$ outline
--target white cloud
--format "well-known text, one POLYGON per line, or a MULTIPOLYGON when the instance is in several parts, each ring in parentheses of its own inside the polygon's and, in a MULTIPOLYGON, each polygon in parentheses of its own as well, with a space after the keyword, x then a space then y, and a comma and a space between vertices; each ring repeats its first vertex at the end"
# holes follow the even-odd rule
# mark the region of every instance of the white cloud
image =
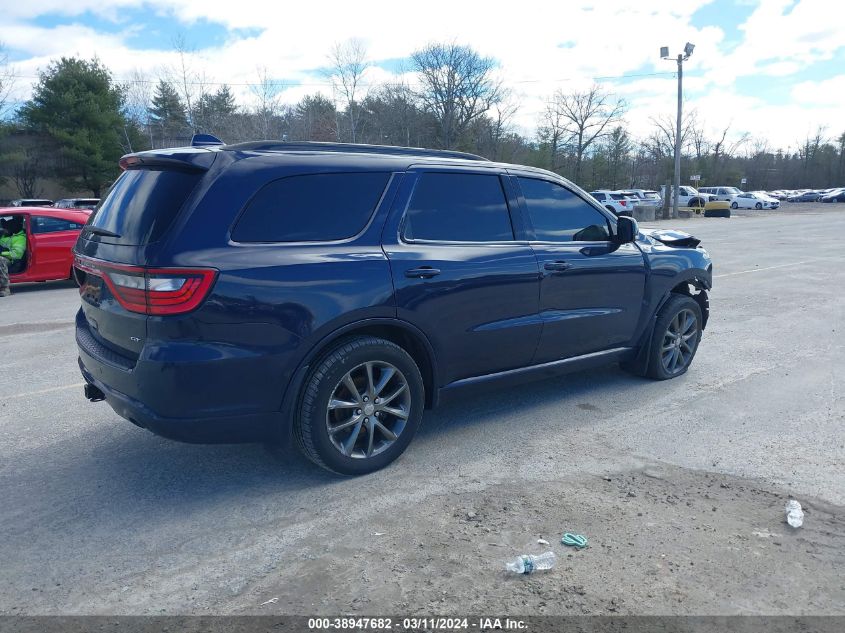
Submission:
MULTIPOLYGON (((739 29, 744 39, 730 49, 725 42, 726 24, 695 28, 691 24, 692 15, 710 0, 669 0, 537 1, 481 3, 434 0, 415 5, 377 0, 355 3, 333 0, 313 4, 246 0, 74 0, 36 0, 9 7, 0 19, 0 38, 26 59, 18 65, 20 74, 30 76, 59 54, 99 55, 121 79, 139 67, 154 75, 177 62, 173 51, 130 49, 125 37, 137 27, 127 22, 123 7, 145 8, 188 25, 204 19, 233 29, 260 28, 258 36, 231 39, 224 45, 203 48, 201 42, 190 42, 201 49, 192 63, 199 72, 215 81, 231 83, 240 98, 249 98, 249 87, 237 85, 256 81, 258 67, 267 67, 274 77, 300 81, 302 85, 286 90, 282 97, 292 101, 311 91, 331 92, 314 69, 324 65, 331 44, 356 36, 366 41, 372 59, 402 58, 431 41, 459 41, 499 60, 501 76, 522 105, 516 121, 524 132, 532 133, 545 98, 557 89, 571 90, 585 88, 597 77, 675 71, 674 63, 658 60, 658 47, 665 44, 676 50, 688 40, 696 44, 695 53, 685 66, 686 107, 695 107, 701 117, 716 128, 732 121, 735 130, 769 136, 774 144, 787 144, 803 132, 809 118, 832 127, 841 125, 828 96, 813 101, 797 88, 789 93, 790 105, 776 105, 737 93, 738 78, 762 74, 777 81, 795 74, 816 61, 829 59, 845 46, 844 5, 824 0, 762 0, 739 29), (107 36, 73 22, 83 22, 86 11, 113 22, 126 31, 107 36), (63 26, 50 29, 34 27, 26 19, 48 13, 67 17, 63 26)), ((619 82, 611 79, 602 82, 631 104, 627 118, 635 135, 647 135, 651 116, 674 113, 676 84, 671 73, 619 82)), ((367 81, 376 82, 391 78, 384 69, 373 69, 367 81)), ((842 93, 839 83, 823 88, 839 98, 842 93)), ((27 82, 21 82, 21 95, 27 90, 27 82)), ((807 85, 806 94, 817 92, 807 85)))

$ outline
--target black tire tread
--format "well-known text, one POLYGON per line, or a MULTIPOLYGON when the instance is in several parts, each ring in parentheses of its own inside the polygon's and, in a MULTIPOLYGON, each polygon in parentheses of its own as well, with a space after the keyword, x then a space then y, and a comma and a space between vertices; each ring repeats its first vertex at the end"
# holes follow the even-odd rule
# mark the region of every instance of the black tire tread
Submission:
POLYGON ((307 422, 314 413, 319 388, 329 369, 336 364, 343 362, 344 358, 359 349, 374 345, 387 346, 407 355, 405 350, 391 341, 368 335, 343 339, 329 349, 315 361, 314 367, 305 382, 300 406, 296 408, 296 418, 293 425, 297 444, 303 454, 313 463, 328 471, 340 475, 344 475, 330 466, 320 456, 313 439, 310 425, 307 422))
MULTIPOLYGON (((670 297, 661 308, 656 318, 649 353, 649 360, 645 374, 646 377, 656 380, 667 380, 683 374, 687 370, 674 376, 664 376, 658 365, 659 359, 655 352, 655 347, 661 345, 663 338, 662 334, 668 325, 668 321, 679 311, 684 308, 692 309, 697 315, 699 327, 702 321, 701 309, 697 301, 688 295, 679 293, 672 293, 670 297)), ((702 333, 699 329, 699 338, 702 333)))

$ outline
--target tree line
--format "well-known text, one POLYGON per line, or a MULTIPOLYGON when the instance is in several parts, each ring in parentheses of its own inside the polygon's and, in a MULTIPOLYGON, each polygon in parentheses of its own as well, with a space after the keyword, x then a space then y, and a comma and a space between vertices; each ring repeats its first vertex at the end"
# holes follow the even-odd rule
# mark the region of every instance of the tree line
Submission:
MULTIPOLYGON (((416 78, 414 85, 401 81, 373 85, 365 82, 370 63, 364 43, 353 39, 331 47, 323 74, 332 96, 315 91, 291 105, 280 100, 285 86, 274 80, 268 68, 258 68, 248 104, 239 102, 231 85, 216 83, 196 67, 194 54, 180 42, 175 45, 178 63, 154 77, 139 72, 119 82, 100 60, 62 57, 42 71, 29 100, 16 109, 9 107, 15 72, 0 51, 0 184, 11 184, 21 197, 38 197, 45 180, 58 180, 70 191, 100 196, 118 174, 117 160, 125 153, 187 144, 194 133, 209 133, 231 143, 258 139, 347 142, 466 150, 494 160, 543 167, 569 178, 586 189, 657 188, 672 178, 676 123, 669 114, 652 118, 652 132, 644 138, 634 138, 626 127, 626 102, 597 85, 582 91, 557 90, 547 98, 533 134, 520 133, 514 122, 520 104, 498 75, 498 61, 458 43, 432 43, 412 53, 407 70, 416 78)), ((749 189, 817 187, 845 185, 845 132, 832 139, 823 127, 786 150, 771 147, 766 139, 731 132, 730 126, 710 135, 701 114, 691 109, 682 126, 682 180, 698 174, 702 183, 736 185, 745 177, 749 189)))

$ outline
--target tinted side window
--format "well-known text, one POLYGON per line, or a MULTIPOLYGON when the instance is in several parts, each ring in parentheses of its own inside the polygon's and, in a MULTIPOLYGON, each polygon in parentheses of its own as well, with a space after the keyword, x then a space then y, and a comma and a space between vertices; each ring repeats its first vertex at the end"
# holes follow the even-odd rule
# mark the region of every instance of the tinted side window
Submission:
POLYGON ((32 233, 39 234, 81 229, 83 225, 71 221, 58 218, 35 216, 32 223, 32 233))
POLYGON ((536 240, 557 242, 578 241, 607 241, 610 237, 609 226, 606 218, 598 211, 578 196, 558 184, 547 181, 529 178, 518 178, 526 202, 529 218, 534 230, 536 240))
POLYGON ((232 239, 241 242, 333 241, 353 237, 365 227, 381 197, 389 178, 389 173, 360 172, 356 173, 329 173, 287 177, 272 182, 264 186, 248 204, 232 232, 232 239))
POLYGON ((409 239, 474 242, 505 241, 514 239, 508 208, 499 175, 448 173, 423 173, 417 182, 405 216, 404 235, 409 239))

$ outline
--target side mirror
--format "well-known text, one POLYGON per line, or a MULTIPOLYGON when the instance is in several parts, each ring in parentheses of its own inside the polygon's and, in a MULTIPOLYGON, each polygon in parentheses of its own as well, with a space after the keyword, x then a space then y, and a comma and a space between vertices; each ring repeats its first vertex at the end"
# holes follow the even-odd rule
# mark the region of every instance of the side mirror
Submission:
POLYGON ((617 218, 616 233, 616 241, 621 244, 627 243, 635 241, 639 231, 637 222, 633 217, 621 216, 617 218))

